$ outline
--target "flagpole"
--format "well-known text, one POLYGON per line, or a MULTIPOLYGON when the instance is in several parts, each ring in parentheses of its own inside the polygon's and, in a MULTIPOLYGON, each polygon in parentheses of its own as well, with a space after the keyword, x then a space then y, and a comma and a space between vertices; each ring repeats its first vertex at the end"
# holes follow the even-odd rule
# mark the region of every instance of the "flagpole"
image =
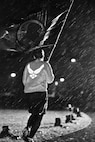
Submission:
POLYGON ((47 61, 48 62, 49 62, 54 51, 59 39, 61 34, 64 27, 69 14, 74 2, 74 0, 72 0, 72 3, 71 3, 67 13, 64 20, 63 19, 63 23, 59 33, 56 40, 53 48, 47 61))

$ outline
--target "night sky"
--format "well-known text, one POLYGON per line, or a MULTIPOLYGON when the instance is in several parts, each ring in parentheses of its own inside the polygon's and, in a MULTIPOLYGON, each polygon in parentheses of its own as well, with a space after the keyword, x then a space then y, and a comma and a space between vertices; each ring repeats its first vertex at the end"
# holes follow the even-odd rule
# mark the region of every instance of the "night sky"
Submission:
MULTIPOLYGON (((50 87, 50 92, 55 91, 56 95, 61 98, 61 104, 67 103, 71 103, 74 105, 84 108, 87 110, 91 109, 95 109, 94 102, 95 104, 95 44, 95 6, 94 1, 88 0, 75 0, 72 7, 67 19, 61 35, 57 45, 51 58, 50 62, 54 70, 55 75, 55 79, 54 83, 50 87), (58 81, 58 85, 55 87, 55 81, 58 81), (60 78, 64 78, 64 81, 60 82, 60 78)), ((54 17, 58 16, 62 12, 68 9, 72 1, 68 0, 47 0, 49 1, 43 0, 38 0, 40 1, 34 0, 30 1, 24 0, 16 1, 18 0, 3 0, 3 2, 0 2, 0 43, 0 90, 1 96, 8 96, 15 95, 19 96, 23 93, 22 76, 23 70, 25 66, 28 62, 32 60, 32 52, 29 52, 29 48, 27 44, 32 38, 33 43, 32 47, 35 47, 43 37, 43 34, 54 17), (37 19, 44 23, 44 15, 47 11, 47 25, 44 26, 44 31, 40 37, 38 32, 36 33, 37 26, 33 25, 29 28, 32 34, 26 35, 27 40, 25 41, 18 40, 17 33, 20 26, 25 22, 30 19, 37 19), (11 73, 16 73, 16 77, 11 77, 11 73), (6 35, 6 30, 8 32, 6 35)), ((52 33, 49 40, 47 40, 46 44, 54 44, 60 28, 61 23, 52 33)), ((51 48, 44 48, 46 55, 47 59, 50 54, 51 48)), ((63 20, 65 16, 64 14, 63 20)))

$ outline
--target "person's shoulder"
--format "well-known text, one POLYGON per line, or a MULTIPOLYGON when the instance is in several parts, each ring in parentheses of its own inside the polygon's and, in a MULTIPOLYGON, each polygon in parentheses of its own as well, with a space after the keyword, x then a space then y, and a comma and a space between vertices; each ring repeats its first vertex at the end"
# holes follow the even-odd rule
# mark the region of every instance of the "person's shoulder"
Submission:
POLYGON ((45 61, 44 61, 43 60, 44 68, 47 70, 52 67, 50 65, 49 62, 45 61))
POLYGON ((44 64, 44 66, 48 66, 48 63, 45 61, 41 61, 41 64, 44 64))

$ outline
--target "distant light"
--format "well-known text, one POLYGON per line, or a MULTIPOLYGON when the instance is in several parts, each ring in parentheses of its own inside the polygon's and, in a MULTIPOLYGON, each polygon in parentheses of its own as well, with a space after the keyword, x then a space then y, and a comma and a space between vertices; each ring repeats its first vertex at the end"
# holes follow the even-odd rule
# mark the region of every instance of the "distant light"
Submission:
POLYGON ((84 91, 81 91, 80 94, 84 94, 84 91))
POLYGON ((9 27, 14 27, 16 25, 13 24, 9 27))
POLYGON ((15 77, 16 75, 16 73, 11 73, 11 77, 15 77))
POLYGON ((64 78, 60 78, 60 82, 64 82, 66 80, 64 78))
POLYGON ((69 106, 67 107, 72 108, 72 105, 70 104, 67 105, 69 106))
POLYGON ((76 62, 76 60, 77 59, 73 58, 72 57, 71 62, 76 62))
POLYGON ((59 85, 58 84, 58 81, 55 81, 55 86, 59 85))

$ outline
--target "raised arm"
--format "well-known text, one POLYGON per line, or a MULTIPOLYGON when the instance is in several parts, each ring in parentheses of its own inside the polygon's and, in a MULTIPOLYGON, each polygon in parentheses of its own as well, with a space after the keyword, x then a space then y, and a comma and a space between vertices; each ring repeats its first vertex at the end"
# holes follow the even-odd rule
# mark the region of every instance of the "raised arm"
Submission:
POLYGON ((47 76, 47 81, 48 83, 52 83, 54 81, 54 77, 53 70, 51 66, 48 62, 46 62, 46 66, 47 76))
POLYGON ((24 69, 22 81, 24 85, 25 85, 28 75, 27 64, 25 68, 26 69, 24 69))

